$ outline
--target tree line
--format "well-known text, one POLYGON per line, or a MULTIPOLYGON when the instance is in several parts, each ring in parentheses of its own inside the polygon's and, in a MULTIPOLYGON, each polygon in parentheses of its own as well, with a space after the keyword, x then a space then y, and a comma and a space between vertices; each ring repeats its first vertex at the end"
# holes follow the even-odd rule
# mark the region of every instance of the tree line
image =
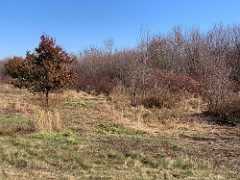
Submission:
MULTIPOLYGON (((103 93, 109 95, 117 88, 119 90, 128 94, 133 106, 143 105, 146 107, 171 108, 177 100, 189 94, 200 97, 208 104, 208 113, 233 121, 239 121, 240 115, 240 99, 239 95, 240 87, 240 25, 236 24, 226 26, 219 24, 214 26, 209 30, 205 32, 201 32, 198 28, 184 29, 180 27, 174 27, 169 33, 163 34, 153 35, 146 29, 141 30, 141 34, 137 46, 131 49, 118 49, 114 48, 113 41, 110 40, 105 43, 105 48, 98 48, 93 46, 83 51, 79 54, 71 54, 72 63, 66 66, 74 72, 74 78, 75 82, 73 88, 96 94, 103 93)), ((2 74, 9 74, 14 78, 18 77, 18 67, 29 58, 13 57, 1 62, 0 67, 2 74)))

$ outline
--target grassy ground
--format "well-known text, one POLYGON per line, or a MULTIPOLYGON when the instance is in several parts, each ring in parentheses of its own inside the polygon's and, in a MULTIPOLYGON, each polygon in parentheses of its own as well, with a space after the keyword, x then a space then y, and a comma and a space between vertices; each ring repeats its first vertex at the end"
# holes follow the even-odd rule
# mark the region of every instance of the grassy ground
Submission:
POLYGON ((9 85, 1 85, 0 94, 0 179, 61 179, 65 180, 78 179, 202 179, 240 179, 240 128, 205 124, 205 118, 198 115, 201 111, 201 107, 197 105, 199 101, 195 99, 190 99, 174 109, 151 110, 140 107, 134 107, 128 106, 128 101, 119 95, 109 98, 102 96, 93 96, 83 93, 77 93, 69 91, 61 94, 61 98, 58 94, 52 95, 52 107, 48 118, 41 106, 41 97, 34 96, 25 91, 15 89, 9 85))

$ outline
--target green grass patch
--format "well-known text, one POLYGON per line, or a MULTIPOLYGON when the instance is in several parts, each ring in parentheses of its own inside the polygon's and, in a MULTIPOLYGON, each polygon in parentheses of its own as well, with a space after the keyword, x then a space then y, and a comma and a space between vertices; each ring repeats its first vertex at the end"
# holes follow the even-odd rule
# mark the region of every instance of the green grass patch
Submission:
POLYGON ((115 134, 131 135, 140 134, 144 134, 144 132, 135 130, 136 129, 126 127, 116 124, 100 124, 95 128, 95 132, 102 134, 108 134, 106 133, 115 134))
POLYGON ((70 106, 74 106, 78 105, 84 107, 91 107, 92 106, 90 102, 85 98, 81 97, 82 98, 72 98, 66 101, 65 104, 66 105, 70 106))
POLYGON ((17 116, 12 115, 2 116, 0 114, 0 123, 3 124, 21 124, 28 123, 29 121, 29 119, 25 118, 27 117, 16 115, 17 116))
POLYGON ((172 142, 171 145, 172 149, 176 151, 181 150, 181 145, 175 142, 172 142))
POLYGON ((9 148, 9 152, 7 151, 1 151, 1 160, 4 162, 14 166, 18 168, 39 168, 37 167, 31 167, 36 163, 40 162, 51 166, 59 169, 59 170, 82 169, 87 169, 91 163, 87 163, 88 156, 83 153, 87 151, 87 149, 82 152, 82 150, 85 146, 84 145, 86 141, 84 136, 80 134, 69 131, 61 131, 63 132, 44 133, 40 133, 29 135, 19 138, 15 139, 11 139, 11 144, 14 146, 9 148))

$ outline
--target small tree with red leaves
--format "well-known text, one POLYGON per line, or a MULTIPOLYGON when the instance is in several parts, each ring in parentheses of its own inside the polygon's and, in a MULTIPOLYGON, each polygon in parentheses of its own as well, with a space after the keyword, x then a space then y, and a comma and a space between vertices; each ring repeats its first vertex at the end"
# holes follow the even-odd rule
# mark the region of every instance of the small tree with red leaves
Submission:
POLYGON ((74 71, 68 69, 68 66, 73 60, 60 46, 55 44, 55 40, 47 35, 41 35, 41 41, 38 47, 34 51, 33 53, 27 52, 26 57, 21 66, 19 70, 19 75, 15 83, 16 87, 28 89, 30 92, 37 93, 41 93, 45 96, 46 104, 47 111, 49 107, 49 93, 68 87, 73 84, 74 71))

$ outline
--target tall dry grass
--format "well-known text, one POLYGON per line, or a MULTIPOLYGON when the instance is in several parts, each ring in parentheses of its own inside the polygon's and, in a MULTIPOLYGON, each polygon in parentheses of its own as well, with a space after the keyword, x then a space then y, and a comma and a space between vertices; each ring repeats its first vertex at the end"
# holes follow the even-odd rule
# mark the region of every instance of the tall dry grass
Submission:
POLYGON ((46 111, 45 109, 41 109, 43 110, 39 110, 39 112, 34 115, 34 124, 36 128, 37 131, 46 131, 61 130, 63 127, 63 122, 60 115, 59 111, 57 110, 46 111))
POLYGON ((168 98, 161 99, 170 102, 163 102, 166 104, 171 104, 171 106, 155 107, 150 108, 146 108, 141 105, 135 106, 131 106, 131 99, 128 93, 123 89, 117 89, 115 88, 111 96, 112 104, 109 104, 110 107, 108 111, 111 113, 111 117, 119 124, 125 124, 126 126, 130 126, 139 130, 140 129, 144 131, 153 132, 158 131, 153 127, 161 126, 167 124, 173 124, 181 122, 182 123, 187 123, 192 122, 196 120, 195 115, 199 115, 205 110, 207 105, 201 97, 196 97, 195 95, 188 93, 184 93, 168 96, 168 98), (173 98, 177 98, 177 100, 173 100, 173 98), (181 97, 175 97, 179 95, 181 97))

